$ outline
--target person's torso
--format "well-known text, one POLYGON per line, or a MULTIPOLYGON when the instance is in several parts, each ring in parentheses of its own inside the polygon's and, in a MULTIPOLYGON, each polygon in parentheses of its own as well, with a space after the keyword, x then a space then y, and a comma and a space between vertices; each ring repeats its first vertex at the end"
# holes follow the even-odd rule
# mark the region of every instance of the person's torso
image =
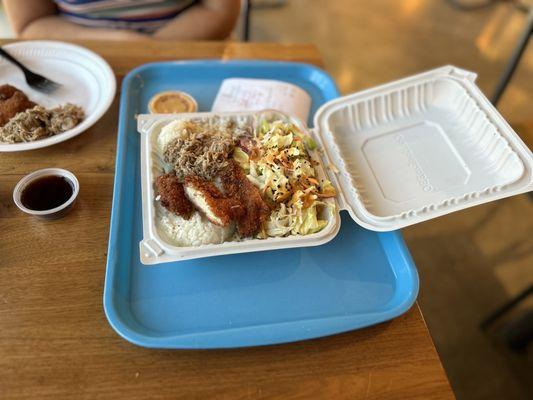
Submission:
POLYGON ((123 29, 129 29, 147 32, 154 31, 197 1, 193 0, 54 0, 58 7, 59 13, 73 22, 87 26, 123 29))

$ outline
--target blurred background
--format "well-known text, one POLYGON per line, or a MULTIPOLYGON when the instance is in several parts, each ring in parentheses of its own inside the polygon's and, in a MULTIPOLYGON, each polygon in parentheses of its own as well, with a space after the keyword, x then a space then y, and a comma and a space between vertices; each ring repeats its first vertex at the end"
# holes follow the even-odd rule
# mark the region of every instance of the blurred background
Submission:
MULTIPOLYGON (((533 359, 531 348, 512 350, 508 342, 517 321, 525 320, 531 336, 531 295, 484 331, 479 324, 497 309, 533 284, 533 198, 522 195, 460 212, 405 229, 403 233, 419 271, 421 282, 419 303, 455 393, 458 399, 533 399, 533 359)), ((331 1, 287 0, 282 6, 251 9, 251 41, 296 42, 311 42, 317 45, 324 59, 326 70, 332 74, 343 95, 445 64, 451 64, 476 72, 480 88, 490 98, 527 24, 533 1, 505 1, 389 0, 369 1, 343 0, 331 1)), ((523 52, 515 73, 497 105, 500 111, 531 149, 533 145, 533 42, 523 52)))
MULTIPOLYGON (((419 303, 455 393, 458 399, 533 399, 533 356, 524 334, 531 335, 533 296, 527 289, 533 285, 533 196, 521 195, 439 218, 404 230, 404 236, 420 273, 421 285, 419 303), (481 323, 506 303, 516 298, 524 292, 517 305, 493 322, 489 320, 483 328, 481 323)), ((355 0, 320 1, 316 0, 251 0, 249 12, 249 40, 264 42, 302 42, 315 44, 323 56, 325 69, 334 77, 342 93, 346 94, 439 66, 450 64, 477 72, 478 84, 489 98, 493 95, 498 81, 531 19, 532 0, 379 0, 375 1, 355 0)), ((498 108, 526 143, 533 149, 533 44, 524 50, 510 83, 498 103, 498 108)), ((0 5, 0 37, 8 38, 13 36, 0 5)), ((242 37, 244 13, 235 39, 242 37)))

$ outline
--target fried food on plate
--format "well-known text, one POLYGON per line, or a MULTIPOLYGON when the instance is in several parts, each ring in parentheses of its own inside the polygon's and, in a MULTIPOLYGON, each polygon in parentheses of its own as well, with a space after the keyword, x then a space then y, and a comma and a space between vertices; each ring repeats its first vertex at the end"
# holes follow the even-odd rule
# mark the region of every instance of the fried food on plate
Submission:
POLYGON ((183 186, 175 175, 171 174, 166 174, 158 177, 157 178, 155 183, 160 197, 161 204, 168 210, 188 220, 194 210, 193 204, 188 199, 185 193, 183 186))
POLYGON ((258 188, 253 185, 236 162, 232 161, 227 171, 222 176, 222 181, 225 193, 228 197, 233 198, 240 202, 244 207, 244 212, 237 219, 237 229, 239 234, 244 237, 254 236, 260 230, 263 224, 269 216, 271 212, 270 208, 262 198, 258 188))
POLYGON ((241 217, 245 211, 243 205, 238 200, 224 194, 211 182, 205 181, 195 176, 187 176, 184 182, 185 192, 189 199, 199 211, 200 211, 212 222, 220 226, 228 226, 232 221, 241 217))
POLYGON ((30 101, 26 95, 15 87, 5 84, 0 86, 0 127, 4 126, 8 121, 18 113, 34 107, 37 103, 30 101))

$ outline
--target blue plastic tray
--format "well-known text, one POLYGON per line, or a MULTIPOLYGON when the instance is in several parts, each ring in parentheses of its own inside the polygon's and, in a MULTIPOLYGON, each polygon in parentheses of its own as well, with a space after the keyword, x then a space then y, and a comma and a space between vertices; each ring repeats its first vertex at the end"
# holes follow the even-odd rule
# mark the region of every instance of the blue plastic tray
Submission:
POLYGON ((321 104, 338 96, 334 81, 323 71, 307 64, 255 61, 191 61, 148 64, 131 71, 122 83, 115 181, 104 297, 104 308, 110 324, 122 337, 138 345, 157 348, 225 348, 273 344, 319 337, 361 328, 394 318, 408 310, 415 300, 418 290, 418 275, 400 234, 396 232, 377 233, 360 228, 342 211, 342 229, 334 240, 324 246, 223 256, 143 267, 139 259, 139 242, 142 236, 139 136, 134 115, 146 112, 149 99, 157 92, 176 89, 190 93, 198 102, 200 111, 209 111, 222 80, 229 77, 269 78, 291 82, 305 89, 313 98, 311 116, 321 104))

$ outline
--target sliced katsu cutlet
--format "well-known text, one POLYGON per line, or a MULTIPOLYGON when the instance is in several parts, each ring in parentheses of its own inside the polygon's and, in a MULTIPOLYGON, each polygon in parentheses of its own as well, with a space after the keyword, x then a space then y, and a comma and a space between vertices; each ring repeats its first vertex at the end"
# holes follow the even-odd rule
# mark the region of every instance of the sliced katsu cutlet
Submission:
POLYGON ((227 226, 234 220, 241 216, 244 211, 242 204, 238 201, 225 195, 212 183, 204 180, 196 176, 187 176, 184 181, 185 192, 188 198, 200 212, 201 212, 213 223, 220 226, 227 226))
POLYGON ((155 183, 160 197, 161 204, 169 211, 181 216, 186 219, 189 219, 194 209, 193 205, 186 196, 183 186, 175 175, 171 174, 165 174, 165 175, 158 176, 155 183))
POLYGON ((222 180, 223 186, 226 196, 236 199, 244 206, 244 213, 237 217, 237 230, 242 237, 249 237, 254 235, 259 232, 263 224, 269 216, 272 211, 262 198, 259 189, 251 183, 243 171, 236 162, 232 161, 230 166, 222 176, 222 180))

